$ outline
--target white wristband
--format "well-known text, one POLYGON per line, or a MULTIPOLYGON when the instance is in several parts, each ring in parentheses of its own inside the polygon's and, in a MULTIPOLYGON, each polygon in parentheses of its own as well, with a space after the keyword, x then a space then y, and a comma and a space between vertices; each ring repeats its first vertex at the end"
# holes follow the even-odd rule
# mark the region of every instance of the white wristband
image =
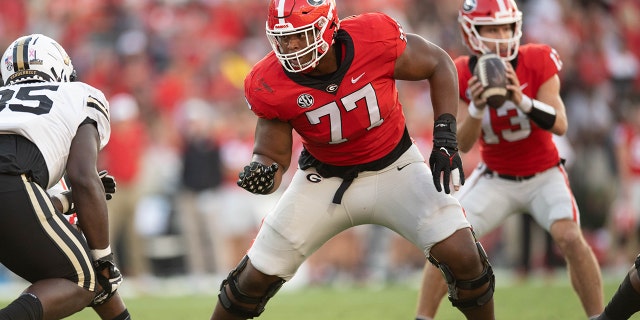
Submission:
POLYGON ((112 253, 110 246, 110 245, 103 249, 93 249, 91 250, 91 254, 94 260, 97 260, 106 256, 112 253))
POLYGON ((473 102, 472 100, 469 104, 468 109, 469 116, 475 119, 479 120, 483 119, 486 108, 480 109, 477 108, 473 102))
POLYGON ((61 213, 67 213, 69 210, 71 206, 71 204, 67 196, 63 193, 60 193, 53 196, 58 199, 61 203, 62 207, 62 209, 61 213))
POLYGON ((531 98, 524 94, 523 93, 522 99, 519 105, 517 106, 525 113, 529 113, 533 107, 533 102, 531 98))

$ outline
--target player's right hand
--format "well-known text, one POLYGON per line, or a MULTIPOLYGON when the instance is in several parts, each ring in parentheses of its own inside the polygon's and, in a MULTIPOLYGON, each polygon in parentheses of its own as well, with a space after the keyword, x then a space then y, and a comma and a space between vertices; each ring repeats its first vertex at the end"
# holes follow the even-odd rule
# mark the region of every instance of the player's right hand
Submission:
POLYGON ((106 256, 95 260, 93 263, 94 270, 96 271, 98 283, 102 288, 96 295, 90 305, 92 307, 103 304, 109 300, 116 292, 123 280, 123 276, 117 266, 115 265, 113 252, 106 256))
POLYGON ((239 178, 237 182, 237 185, 250 192, 256 194, 268 194, 273 189, 275 182, 275 175, 278 170, 279 166, 277 163, 267 166, 258 162, 254 161, 249 164, 250 165, 244 167, 243 171, 239 173, 239 178))

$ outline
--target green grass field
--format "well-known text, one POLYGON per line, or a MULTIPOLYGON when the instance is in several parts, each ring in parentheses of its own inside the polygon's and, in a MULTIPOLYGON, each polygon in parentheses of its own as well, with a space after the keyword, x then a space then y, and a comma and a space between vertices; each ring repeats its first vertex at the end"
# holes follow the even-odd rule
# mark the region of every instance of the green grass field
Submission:
MULTIPOLYGON (((413 320, 418 286, 406 284, 383 287, 348 287, 344 288, 326 287, 311 287, 293 290, 284 289, 270 301, 265 312, 259 319, 268 320, 324 320, 328 319, 349 320, 381 319, 398 320, 413 320)), ((578 300, 566 279, 547 282, 543 281, 528 281, 524 283, 499 285, 495 294, 496 312, 496 319, 515 319, 520 320, 535 319, 582 320, 586 319, 578 300)), ((134 320, 208 320, 213 309, 216 298, 213 294, 205 295, 173 297, 129 297, 126 301, 134 320)), ((446 299, 441 305, 437 319, 441 320, 454 319, 462 319, 461 313, 452 307, 446 299)), ((609 299, 617 287, 616 279, 612 278, 605 281, 605 300, 609 299)), ((69 318, 77 320, 98 319, 91 309, 87 309, 69 318)), ((631 319, 640 319, 640 314, 631 319)))

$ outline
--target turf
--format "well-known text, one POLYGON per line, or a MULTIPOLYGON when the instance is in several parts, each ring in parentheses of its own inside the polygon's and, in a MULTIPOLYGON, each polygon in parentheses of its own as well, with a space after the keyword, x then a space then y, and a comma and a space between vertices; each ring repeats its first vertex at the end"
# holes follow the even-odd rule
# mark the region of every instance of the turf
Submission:
MULTIPOLYGON (((404 284, 381 287, 313 287, 295 290, 283 290, 270 301, 265 312, 259 319, 268 320, 318 320, 322 319, 357 320, 370 319, 413 320, 417 294, 417 286, 404 284)), ((577 299, 567 281, 531 281, 512 285, 499 286, 495 294, 496 312, 496 319, 516 319, 520 320, 535 319, 543 319, 582 320, 586 318, 577 299)), ((215 295, 199 295, 197 296, 162 297, 128 297, 126 301, 134 320, 174 320, 209 319, 216 300, 215 295)), ((437 319, 441 320, 454 319, 463 319, 462 315, 445 300, 441 305, 437 319)), ((77 320, 98 319, 92 310, 87 309, 69 318, 77 320)), ((617 287, 614 279, 605 283, 605 299, 609 299, 617 287)), ((631 318, 640 320, 640 314, 631 318)))

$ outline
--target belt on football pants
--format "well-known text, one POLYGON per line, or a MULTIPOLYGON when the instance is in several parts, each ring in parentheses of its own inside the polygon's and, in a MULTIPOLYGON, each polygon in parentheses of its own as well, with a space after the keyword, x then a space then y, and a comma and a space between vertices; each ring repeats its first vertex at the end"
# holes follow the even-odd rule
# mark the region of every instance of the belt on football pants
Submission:
POLYGON ((513 181, 518 181, 518 182, 527 180, 532 178, 538 174, 527 175, 525 176, 518 176, 502 174, 497 173, 487 168, 484 172, 485 173, 483 174, 496 176, 503 179, 513 181))
POLYGON ((335 166, 324 163, 318 160, 305 149, 302 150, 298 162, 300 169, 305 170, 311 167, 315 167, 317 172, 324 178, 335 177, 341 177, 343 181, 338 188, 333 198, 332 203, 337 204, 341 204, 342 198, 344 194, 351 184, 358 176, 358 172, 369 171, 379 171, 387 167, 397 160, 406 151, 410 148, 413 142, 405 126, 403 136, 393 150, 380 159, 367 163, 349 166, 335 166))
MULTIPOLYGON (((495 176, 507 180, 519 182, 528 180, 534 177, 540 173, 531 174, 533 175, 518 176, 503 174, 502 174, 495 172, 487 167, 484 172, 483 174, 495 176)), ((553 167, 563 165, 566 159, 562 159, 553 167)))

